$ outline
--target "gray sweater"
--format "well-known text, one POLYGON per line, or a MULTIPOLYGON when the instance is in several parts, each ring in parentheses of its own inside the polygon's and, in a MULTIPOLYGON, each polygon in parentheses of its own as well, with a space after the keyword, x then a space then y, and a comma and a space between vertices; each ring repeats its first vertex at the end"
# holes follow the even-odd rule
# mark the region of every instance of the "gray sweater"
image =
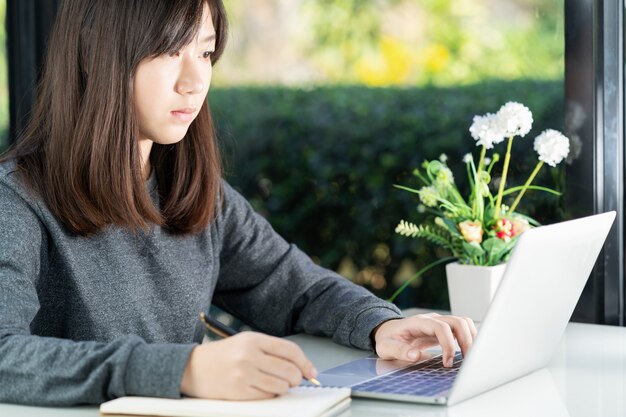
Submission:
MULTIPOLYGON (((370 331, 381 322, 401 316, 398 309, 334 273, 316 265, 295 246, 284 241, 241 195, 224 182, 223 205, 216 220, 199 235, 175 236, 158 227, 137 235, 122 228, 111 226, 93 237, 87 238, 69 234, 41 200, 28 193, 18 179, 12 162, 0 164, 0 401, 37 405, 68 405, 100 402, 124 395, 136 395, 178 398, 181 378, 191 349, 202 341, 204 330, 197 315, 214 303, 262 332, 282 336, 300 332, 331 337, 335 342, 362 349, 371 349, 370 331)), ((147 183, 156 198, 154 177, 147 183)))

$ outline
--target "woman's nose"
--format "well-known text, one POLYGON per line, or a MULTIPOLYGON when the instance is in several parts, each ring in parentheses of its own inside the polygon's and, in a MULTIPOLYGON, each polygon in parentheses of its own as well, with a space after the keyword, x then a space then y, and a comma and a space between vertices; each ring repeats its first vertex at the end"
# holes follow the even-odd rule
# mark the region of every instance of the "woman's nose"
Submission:
MULTIPOLYGON (((200 64, 192 62, 189 58, 183 61, 183 67, 176 85, 176 89, 179 94, 198 94, 203 92, 205 88, 205 84, 209 81, 204 79, 208 77, 200 71, 202 70, 207 71, 207 67, 205 63, 203 68, 199 68, 200 64)), ((210 65, 208 71, 211 71, 210 65)))

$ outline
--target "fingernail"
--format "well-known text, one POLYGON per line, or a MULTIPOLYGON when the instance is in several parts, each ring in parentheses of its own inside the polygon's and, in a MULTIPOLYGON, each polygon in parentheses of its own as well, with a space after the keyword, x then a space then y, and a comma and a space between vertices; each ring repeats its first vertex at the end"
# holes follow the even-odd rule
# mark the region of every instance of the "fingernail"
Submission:
POLYGON ((416 360, 418 356, 418 352, 414 351, 409 351, 408 354, 408 358, 413 361, 416 360))
POLYGON ((453 365, 453 358, 449 358, 447 362, 447 366, 450 367, 454 366, 453 365))
POLYGON ((315 378, 318 374, 318 372, 315 367, 312 367, 310 371, 310 374, 312 378, 315 378))

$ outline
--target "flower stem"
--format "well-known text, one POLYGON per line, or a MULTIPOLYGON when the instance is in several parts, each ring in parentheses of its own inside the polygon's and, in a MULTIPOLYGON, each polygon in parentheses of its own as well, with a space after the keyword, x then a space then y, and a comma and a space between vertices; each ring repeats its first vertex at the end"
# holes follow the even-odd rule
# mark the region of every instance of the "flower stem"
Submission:
POLYGON ((403 284, 387 301, 392 303, 402 291, 416 279, 424 273, 428 271, 439 264, 448 262, 458 259, 455 257, 447 257, 433 262, 421 269, 419 271, 406 281, 403 284))
POLYGON ((510 209, 510 212, 513 212, 519 203, 524 194, 536 176, 543 165, 544 163, 543 161, 539 161, 537 165, 524 185, 522 189, 516 198, 510 209))
POLYGON ((483 144, 479 160, 478 168, 475 174, 474 182, 475 186, 474 193, 474 199, 472 209, 472 214, 474 218, 477 218, 478 199, 482 199, 482 194, 480 190, 480 175, 483 168, 483 165, 486 152, 486 146, 483 144))
POLYGON ((482 148, 479 161, 478 170, 478 174, 479 176, 484 166, 484 161, 486 153, 486 146, 484 145, 483 144, 482 148))
POLYGON ((494 215, 494 220, 498 220, 500 213, 501 206, 502 200, 502 195, 506 181, 510 159, 511 149, 514 136, 510 136, 508 141, 507 150, 503 167, 503 171, 500 183, 499 188, 494 215))

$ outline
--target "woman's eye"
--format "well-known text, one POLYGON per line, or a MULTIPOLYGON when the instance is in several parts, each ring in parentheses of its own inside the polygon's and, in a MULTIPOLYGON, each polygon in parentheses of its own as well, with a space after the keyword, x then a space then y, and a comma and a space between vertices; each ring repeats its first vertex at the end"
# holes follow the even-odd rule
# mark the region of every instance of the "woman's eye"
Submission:
POLYGON ((204 59, 209 59, 211 56, 213 52, 214 51, 205 51, 202 56, 203 56, 204 59))

